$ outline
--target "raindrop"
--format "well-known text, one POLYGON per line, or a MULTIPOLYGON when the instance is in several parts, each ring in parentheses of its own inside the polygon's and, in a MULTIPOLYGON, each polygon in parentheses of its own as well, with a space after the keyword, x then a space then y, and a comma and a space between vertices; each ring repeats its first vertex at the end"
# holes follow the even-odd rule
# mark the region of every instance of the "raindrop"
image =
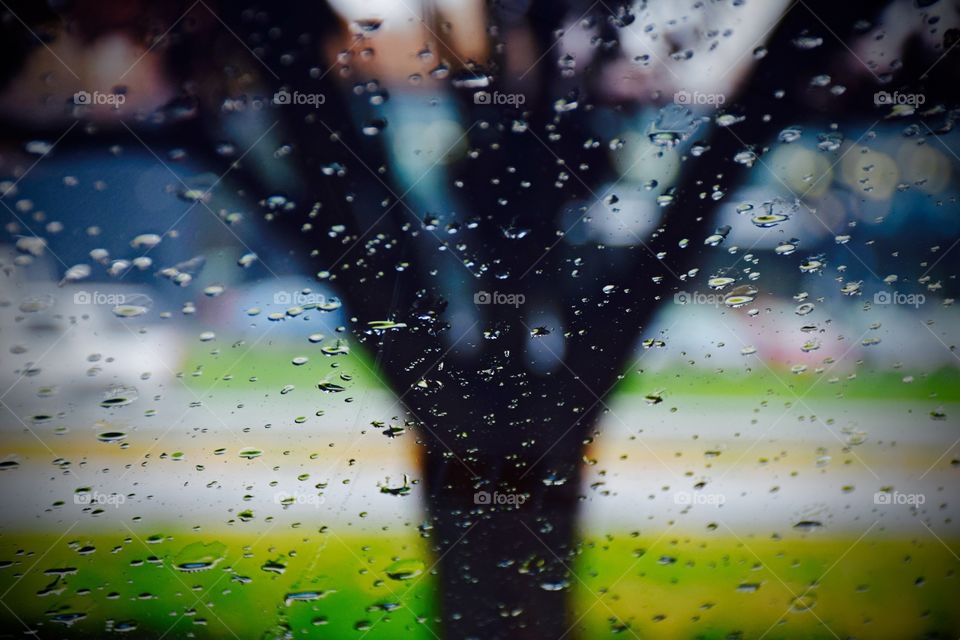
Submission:
POLYGON ((397 560, 386 568, 385 572, 389 578, 398 581, 410 580, 421 575, 425 568, 425 564, 421 561, 417 559, 408 559, 404 560, 397 560))
POLYGON ((144 294, 134 294, 129 296, 125 295, 120 296, 123 301, 112 308, 113 314, 121 318, 132 318, 141 316, 145 314, 152 308, 153 302, 151 298, 144 294))
POLYGON ((746 284, 735 288, 725 295, 723 301, 726 306, 733 308, 739 308, 753 301, 758 293, 758 289, 752 285, 746 284))

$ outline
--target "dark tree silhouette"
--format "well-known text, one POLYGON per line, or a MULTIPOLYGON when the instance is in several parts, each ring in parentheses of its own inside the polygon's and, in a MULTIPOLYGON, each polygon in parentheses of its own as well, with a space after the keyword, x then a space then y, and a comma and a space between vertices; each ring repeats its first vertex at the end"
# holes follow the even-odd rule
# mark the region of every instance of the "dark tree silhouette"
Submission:
MULTIPOLYGON (((770 40, 769 51, 727 110, 749 115, 734 135, 722 129, 709 131, 709 153, 685 161, 676 196, 654 234, 628 247, 574 246, 560 240, 559 212, 594 201, 601 184, 616 177, 603 149, 584 149, 584 140, 597 134, 591 110, 631 113, 637 104, 602 104, 591 99, 590 85, 598 73, 589 71, 569 87, 559 80, 552 60, 536 69, 540 100, 524 106, 529 131, 516 133, 510 125, 519 112, 474 105, 469 92, 458 95, 464 123, 485 120, 492 126, 468 134, 469 147, 481 151, 477 160, 466 159, 451 168, 449 179, 463 181, 462 211, 412 212, 399 205, 377 222, 382 201, 405 191, 392 177, 388 155, 379 140, 358 133, 369 109, 344 99, 312 122, 308 108, 283 121, 286 138, 298 147, 300 186, 298 214, 272 221, 298 247, 311 252, 318 272, 346 253, 331 279, 359 320, 356 331, 418 424, 425 447, 425 477, 433 544, 439 560, 445 638, 558 638, 571 627, 565 585, 576 582, 569 572, 578 552, 575 531, 582 451, 605 408, 604 398, 631 363, 634 347, 659 303, 683 287, 677 276, 700 264, 702 241, 710 233, 714 201, 704 195, 716 183, 729 192, 748 171, 732 159, 748 142, 758 153, 785 126, 809 118, 808 105, 798 100, 778 100, 772 92, 779 87, 803 94, 812 76, 826 72, 843 48, 838 41, 800 58, 790 40, 818 23, 810 12, 790 12, 770 40), (448 303, 467 304, 475 291, 497 289, 526 296, 524 308, 489 304, 470 308, 480 329, 497 333, 496 340, 462 340, 446 314, 448 303), (526 341, 541 308, 549 307, 565 340, 561 366, 542 374, 532 367, 526 341), (529 495, 523 506, 476 505, 473 494, 480 490, 529 495), (430 214, 463 225, 452 241, 428 231, 423 221, 430 214), (370 335, 364 331, 366 321, 387 318, 408 324, 404 334, 370 335), (568 91, 578 92, 580 109, 556 114, 552 100, 568 91), (302 233, 303 209, 316 200, 324 205, 311 233, 302 233), (336 161, 347 168, 346 178, 320 176, 319 167, 336 161), (348 231, 333 239, 326 234, 330 224, 347 224, 348 231), (561 169, 572 175, 562 190, 554 186, 561 169), (507 238, 507 228, 527 230, 523 239, 507 238), (602 286, 615 284, 617 295, 604 295, 602 286), (430 382, 427 391, 414 387, 424 377, 430 382), (691 249, 677 248, 682 238, 691 239, 691 249), (370 176, 379 166, 388 168, 383 176, 370 176), (519 180, 532 182, 532 189, 519 189, 519 180)), ((583 14, 589 2, 558 8, 555 3, 533 3, 529 8, 541 52, 548 49, 565 16, 583 14)), ((850 35, 863 7, 827 12, 811 4, 841 37, 850 35)), ((588 14, 605 25, 605 38, 616 42, 618 26, 608 10, 600 5, 588 14)), ((509 90, 510 79, 497 74, 501 61, 478 61, 478 69, 494 77, 494 89, 509 90)), ((298 70, 284 70, 280 85, 295 86, 305 76, 298 70)), ((863 104, 870 87, 847 98, 850 104, 863 104)), ((333 81, 318 90, 342 96, 333 81)))

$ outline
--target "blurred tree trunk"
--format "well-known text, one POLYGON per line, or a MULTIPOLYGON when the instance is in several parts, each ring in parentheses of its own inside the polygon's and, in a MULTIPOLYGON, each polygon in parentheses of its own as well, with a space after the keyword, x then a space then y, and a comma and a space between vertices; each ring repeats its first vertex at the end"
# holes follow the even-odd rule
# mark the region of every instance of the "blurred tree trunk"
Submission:
MULTIPOLYGON (((547 61, 536 71, 545 100, 525 106, 529 133, 511 132, 512 113, 491 118, 490 111, 472 104, 469 93, 459 97, 464 122, 487 120, 493 127, 467 135, 469 147, 482 150, 481 161, 464 160, 449 168, 448 180, 464 180, 461 202, 479 225, 456 238, 467 246, 461 253, 427 231, 416 218, 428 214, 398 206, 379 220, 384 203, 405 190, 388 171, 375 176, 370 171, 391 164, 382 140, 358 135, 359 125, 370 112, 364 98, 346 97, 331 77, 319 85, 329 96, 322 117, 337 132, 334 138, 308 108, 283 111, 282 137, 297 144, 298 212, 322 202, 321 215, 310 219, 312 230, 304 231, 304 215, 279 215, 269 224, 310 257, 317 271, 330 269, 332 260, 343 255, 328 283, 340 290, 357 321, 353 333, 376 356, 379 367, 416 422, 415 436, 424 447, 424 485, 431 529, 428 534, 438 559, 444 637, 538 639, 577 636, 568 596, 579 580, 572 572, 578 553, 575 529, 584 448, 605 409, 606 395, 621 374, 632 375, 634 348, 661 302, 684 288, 687 270, 699 266, 717 203, 708 195, 715 184, 730 194, 750 169, 732 158, 751 144, 758 156, 781 128, 809 117, 802 99, 777 100, 773 90, 806 91, 811 77, 828 70, 842 47, 836 42, 798 57, 791 38, 822 25, 809 13, 799 8, 789 13, 769 38, 768 52, 739 96, 725 105, 725 111, 748 115, 733 134, 715 126, 708 131, 709 152, 697 159, 686 157, 675 196, 652 236, 625 248, 558 242, 560 212, 594 200, 600 184, 618 178, 604 149, 585 148, 597 122, 586 108, 560 115, 553 110, 555 68, 547 61), (531 367, 530 323, 537 309, 549 308, 563 337, 558 366, 531 367), (526 295, 529 307, 471 306, 476 331, 453 319, 447 305, 500 286, 506 292, 526 295), (491 180, 504 178, 511 164, 535 187, 509 191, 509 206, 503 207, 491 180), (386 319, 407 323, 402 334, 368 332, 365 322, 386 319), (523 498, 523 504, 477 504, 478 491, 523 498), (347 169, 343 178, 320 175, 319 168, 335 161, 347 169), (528 231, 522 241, 504 239, 507 226, 528 231), (578 174, 561 189, 556 186, 560 170, 578 174), (327 230, 338 223, 346 228, 334 238, 327 230), (602 294, 604 285, 613 285, 617 295, 602 294), (689 239, 689 249, 679 250, 680 239, 689 239), (520 278, 537 259, 537 267, 520 278)), ((533 4, 540 47, 549 48, 562 16, 540 2, 533 4)), ((841 38, 849 36, 863 7, 831 11, 828 24, 841 38)), ((240 168, 245 186, 258 197, 274 192, 268 176, 240 168)), ((305 60, 283 68, 283 81, 294 87, 314 61, 305 60)), ((866 91, 850 91, 847 100, 863 101, 866 91)), ((811 9, 823 16, 826 3, 810 2, 811 9)), ((863 113, 870 107, 855 101, 851 112, 863 113)), ((297 8, 286 15, 296 23, 297 8)))

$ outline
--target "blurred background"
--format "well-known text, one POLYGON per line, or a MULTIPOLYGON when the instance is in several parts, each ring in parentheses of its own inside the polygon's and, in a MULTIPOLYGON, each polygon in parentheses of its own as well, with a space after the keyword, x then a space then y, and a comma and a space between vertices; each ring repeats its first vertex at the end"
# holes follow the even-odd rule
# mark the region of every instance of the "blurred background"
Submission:
MULTIPOLYGON (((0 217, 0 413, 3 522, 0 526, 0 597, 3 637, 390 638, 394 637, 955 638, 960 632, 957 610, 960 359, 954 299, 960 237, 957 79, 960 9, 954 1, 829 4, 822 2, 583 2, 344 0, 311 3, 67 2, 0 2, 0 217), (490 386, 492 427, 512 425, 535 377, 553 406, 586 384, 589 421, 542 424, 502 446, 526 461, 508 487, 480 482, 467 486, 528 514, 532 549, 498 563, 504 585, 530 576, 533 591, 566 603, 553 612, 541 600, 502 597, 485 621, 444 599, 447 553, 471 531, 486 503, 444 512, 433 461, 484 468, 469 425, 430 410, 461 386, 475 392, 517 360, 524 371, 490 386), (564 486, 572 502, 551 513, 523 480, 540 487, 564 486), (490 365, 481 350, 511 330, 515 347, 490 365), (521 294, 521 302, 492 309, 476 293, 521 294), (561 552, 549 536, 559 517, 576 541, 561 552), (600 329, 578 350, 578 322, 600 329), (540 628, 523 620, 554 616, 540 628)), ((474 587, 495 600, 497 585, 480 579, 474 587)))

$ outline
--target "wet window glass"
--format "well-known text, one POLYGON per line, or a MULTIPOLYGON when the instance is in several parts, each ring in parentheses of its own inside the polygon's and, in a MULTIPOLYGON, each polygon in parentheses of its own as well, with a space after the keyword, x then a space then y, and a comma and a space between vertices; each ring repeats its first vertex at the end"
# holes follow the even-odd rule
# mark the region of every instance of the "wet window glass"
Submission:
POLYGON ((957 268, 960 263, 960 9, 955 1, 623 0, 170 0, 0 0, 0 428, 0 635, 11 638, 462 639, 696 638, 701 639, 958 638, 960 371, 957 268))

